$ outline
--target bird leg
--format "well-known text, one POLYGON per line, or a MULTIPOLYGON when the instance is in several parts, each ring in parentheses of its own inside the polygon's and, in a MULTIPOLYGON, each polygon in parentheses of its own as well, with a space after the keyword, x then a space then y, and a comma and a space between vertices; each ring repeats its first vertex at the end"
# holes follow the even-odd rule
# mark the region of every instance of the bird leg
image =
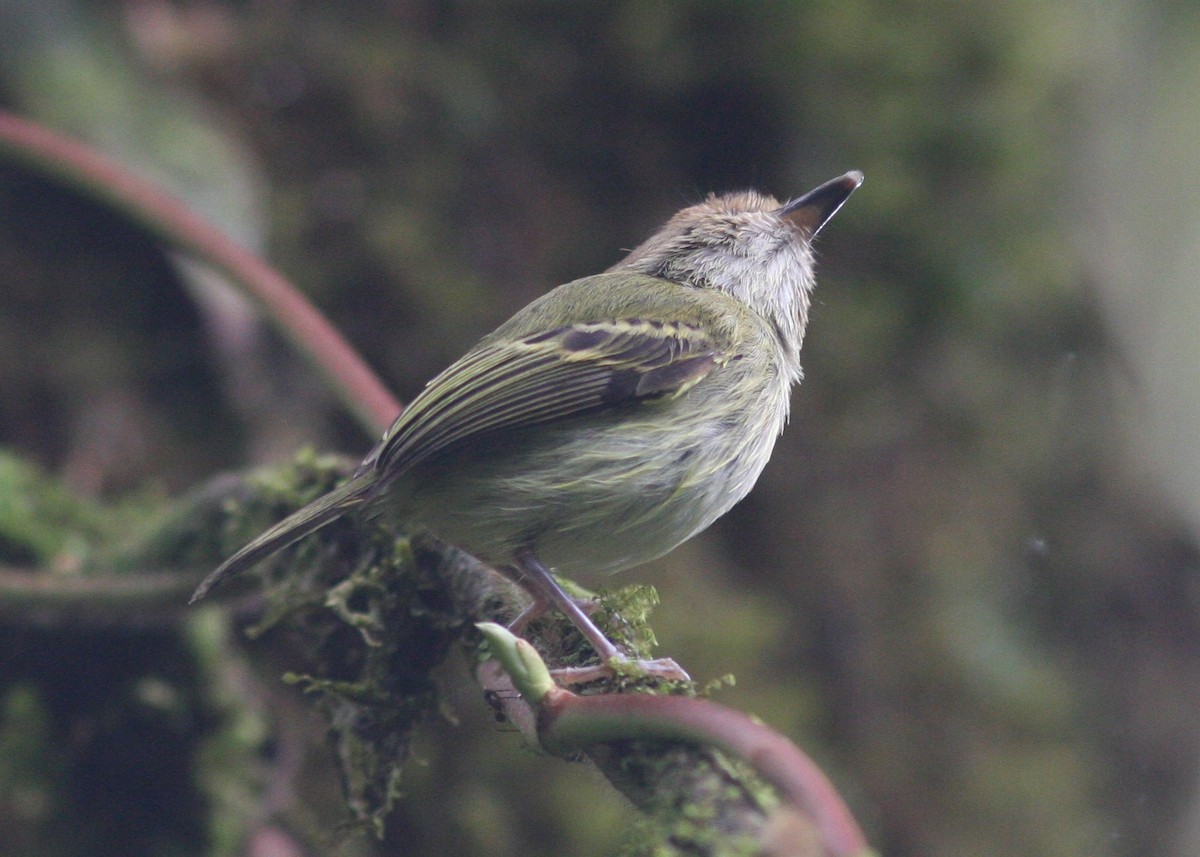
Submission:
POLYGON ((529 593, 534 602, 510 624, 509 630, 518 635, 534 620, 542 615, 551 607, 558 607, 598 653, 602 666, 566 668, 551 671, 554 676, 565 683, 577 684, 612 676, 614 671, 610 664, 629 663, 649 675, 672 680, 690 680, 688 674, 671 659, 644 660, 631 658, 622 652, 593 622, 578 600, 566 593, 551 573, 537 558, 529 548, 516 551, 514 568, 506 569, 512 579, 529 593))

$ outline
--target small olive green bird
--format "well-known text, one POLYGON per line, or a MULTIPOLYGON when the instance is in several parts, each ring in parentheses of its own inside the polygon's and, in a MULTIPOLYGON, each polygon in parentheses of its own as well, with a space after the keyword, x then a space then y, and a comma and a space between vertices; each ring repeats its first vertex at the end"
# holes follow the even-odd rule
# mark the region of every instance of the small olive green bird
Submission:
POLYGON ((676 214, 655 234, 606 272, 561 285, 525 307, 430 382, 390 427, 349 481, 283 520, 238 551, 202 581, 191 601, 271 554, 348 513, 390 514, 502 569, 526 586, 539 610, 553 603, 567 613, 605 660, 624 657, 553 579, 549 567, 573 577, 620 570, 657 558, 708 527, 752 490, 788 417, 790 389, 801 377, 799 357, 815 281, 812 239, 863 180, 855 170, 784 204, 752 191, 713 196, 676 214))

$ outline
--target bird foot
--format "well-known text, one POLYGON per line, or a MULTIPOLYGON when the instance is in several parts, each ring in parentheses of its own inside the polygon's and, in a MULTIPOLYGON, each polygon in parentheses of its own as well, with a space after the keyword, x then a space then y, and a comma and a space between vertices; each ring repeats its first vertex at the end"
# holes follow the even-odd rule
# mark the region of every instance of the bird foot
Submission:
POLYGON ((624 676, 645 676, 677 681, 690 681, 688 674, 671 659, 642 660, 630 657, 620 650, 595 624, 589 616, 599 604, 594 600, 579 600, 566 593, 545 566, 529 551, 523 550, 516 553, 517 568, 504 570, 533 597, 533 603, 509 625, 509 630, 519 637, 531 622, 542 615, 552 606, 560 610, 579 631, 599 656, 601 664, 551 670, 551 675, 562 684, 581 684, 600 679, 624 676))

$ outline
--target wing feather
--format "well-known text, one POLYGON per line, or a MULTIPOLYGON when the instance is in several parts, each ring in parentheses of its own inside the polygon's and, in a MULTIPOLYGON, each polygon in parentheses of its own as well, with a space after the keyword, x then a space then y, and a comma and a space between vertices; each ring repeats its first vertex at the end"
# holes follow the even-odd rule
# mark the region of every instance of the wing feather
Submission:
POLYGON ((476 348, 432 380, 387 433, 362 465, 359 473, 374 468, 397 474, 455 445, 489 433, 547 423, 630 403, 679 395, 731 358, 701 329, 687 323, 628 319, 567 325, 509 342, 489 342, 476 348))

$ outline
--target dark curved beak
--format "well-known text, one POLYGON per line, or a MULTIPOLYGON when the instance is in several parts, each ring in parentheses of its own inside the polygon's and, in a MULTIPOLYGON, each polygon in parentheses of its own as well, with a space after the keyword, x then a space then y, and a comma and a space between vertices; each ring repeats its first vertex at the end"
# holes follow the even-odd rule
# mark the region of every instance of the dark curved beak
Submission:
POLYGON ((864 179, 863 173, 855 170, 825 183, 783 206, 780 212, 781 216, 789 221, 809 237, 815 236, 825 224, 840 208, 849 197, 862 183, 864 179))

